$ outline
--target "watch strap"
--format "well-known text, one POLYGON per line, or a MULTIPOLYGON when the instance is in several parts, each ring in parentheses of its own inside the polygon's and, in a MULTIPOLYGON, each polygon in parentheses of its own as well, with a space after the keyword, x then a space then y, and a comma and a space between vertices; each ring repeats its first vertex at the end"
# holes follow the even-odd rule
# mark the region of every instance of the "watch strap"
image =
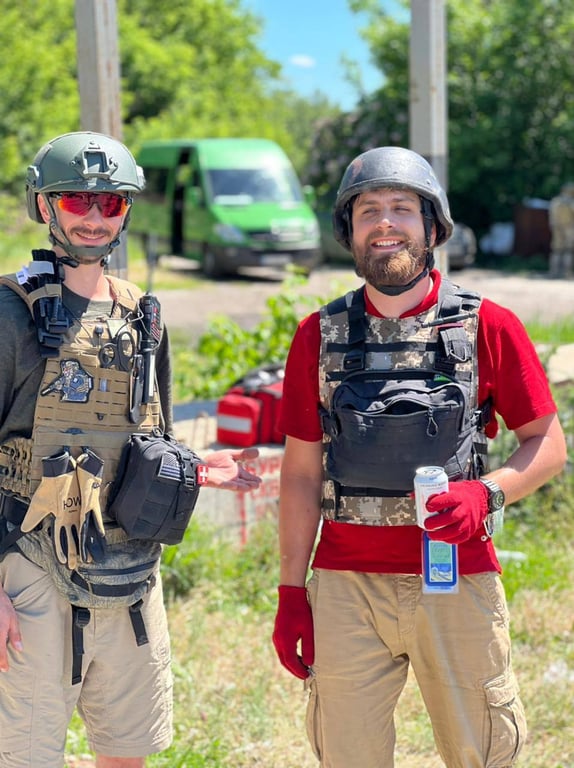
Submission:
POLYGON ((502 530, 504 522, 504 493, 498 484, 492 480, 484 478, 478 479, 486 486, 488 493, 488 499, 489 511, 486 516, 484 523, 484 527, 487 534, 490 538, 496 533, 502 530), (492 502, 495 498, 503 501, 501 505, 499 501, 495 506, 492 502))

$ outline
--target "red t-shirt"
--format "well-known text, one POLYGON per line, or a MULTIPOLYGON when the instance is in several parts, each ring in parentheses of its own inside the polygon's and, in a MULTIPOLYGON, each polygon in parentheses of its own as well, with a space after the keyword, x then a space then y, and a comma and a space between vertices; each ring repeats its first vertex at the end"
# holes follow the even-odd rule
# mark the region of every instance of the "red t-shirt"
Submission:
MULTIPOLYGON (((498 432, 497 413, 508 428, 514 430, 532 421, 557 411, 543 367, 522 323, 511 311, 484 298, 480 306, 477 342, 480 404, 490 397, 493 404, 491 420, 486 429, 488 438, 494 438, 498 432)), ((421 573, 421 529, 417 526, 370 526, 324 521, 312 567, 327 569, 385 573, 421 573)), ((319 415, 319 389, 318 362, 320 346, 319 312, 315 311, 301 322, 295 334, 287 360, 279 422, 279 428, 284 434, 306 441, 317 441, 323 439, 319 415)), ((479 531, 469 541, 459 545, 459 571, 462 575, 500 569, 492 542, 479 531)), ((436 303, 440 284, 440 273, 435 270, 431 273, 434 287, 421 304, 403 315, 408 318, 428 309, 436 303)), ((365 292, 366 309, 369 314, 379 316, 365 292)))

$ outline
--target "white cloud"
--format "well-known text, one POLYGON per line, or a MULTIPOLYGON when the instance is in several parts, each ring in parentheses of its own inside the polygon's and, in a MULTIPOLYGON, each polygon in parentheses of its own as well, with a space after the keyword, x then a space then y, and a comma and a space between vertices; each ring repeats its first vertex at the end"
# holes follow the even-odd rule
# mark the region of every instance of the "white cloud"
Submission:
POLYGON ((316 60, 312 57, 308 55, 304 54, 296 54, 291 56, 289 60, 291 64, 298 67, 305 68, 313 68, 316 64, 316 60))

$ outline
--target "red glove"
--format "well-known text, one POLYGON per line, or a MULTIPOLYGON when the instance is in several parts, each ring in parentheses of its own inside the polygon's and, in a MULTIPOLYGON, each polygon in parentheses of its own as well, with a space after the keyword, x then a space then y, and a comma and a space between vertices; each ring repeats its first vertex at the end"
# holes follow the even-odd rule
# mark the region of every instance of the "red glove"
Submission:
POLYGON ((483 524, 488 513, 488 490, 484 484, 478 480, 457 481, 451 484, 448 491, 430 496, 426 504, 427 511, 435 516, 425 518, 425 527, 431 539, 452 544, 460 544, 470 539, 479 529, 483 524))
POLYGON ((310 675, 309 667, 314 663, 314 636, 312 612, 308 601, 306 588, 284 585, 278 586, 279 600, 272 639, 281 664, 299 679, 305 679, 310 675), (297 654, 299 640, 301 644, 301 656, 297 654))

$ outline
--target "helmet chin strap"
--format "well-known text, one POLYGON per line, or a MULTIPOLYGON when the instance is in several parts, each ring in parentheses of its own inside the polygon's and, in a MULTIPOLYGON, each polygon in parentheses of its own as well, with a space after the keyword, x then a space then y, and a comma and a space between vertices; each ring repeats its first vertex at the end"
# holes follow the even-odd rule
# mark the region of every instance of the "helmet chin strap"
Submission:
POLYGON ((426 254, 425 265, 421 272, 417 275, 409 282, 403 285, 374 285, 373 287, 378 291, 386 295, 395 296, 400 295, 410 290, 429 274, 434 267, 434 255, 431 245, 432 229, 434 221, 433 211, 431 202, 425 198, 420 197, 421 205, 421 213, 423 217, 423 222, 425 237, 425 250, 426 254))
POLYGON ((434 257, 431 251, 427 251, 427 255, 425 265, 422 271, 409 282, 402 285, 373 285, 374 288, 381 293, 391 296, 397 296, 410 290, 414 287, 424 278, 429 274, 434 265, 434 257))

